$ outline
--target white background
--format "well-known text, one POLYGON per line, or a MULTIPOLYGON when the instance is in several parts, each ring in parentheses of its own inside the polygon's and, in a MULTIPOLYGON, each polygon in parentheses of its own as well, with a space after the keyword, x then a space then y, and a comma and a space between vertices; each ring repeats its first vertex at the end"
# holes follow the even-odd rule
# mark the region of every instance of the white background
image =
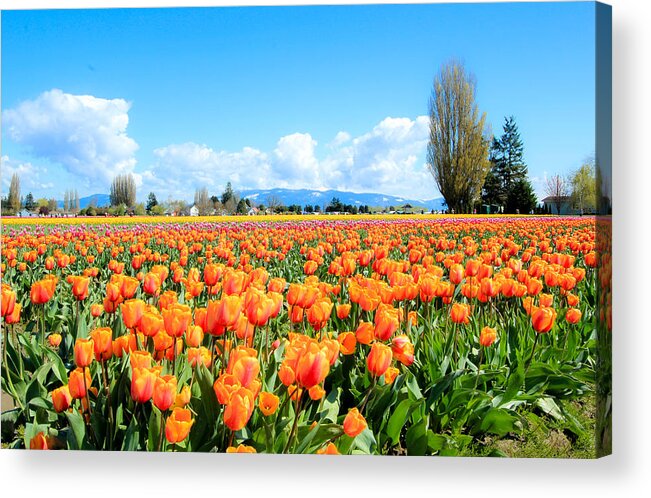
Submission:
MULTIPOLYGON (((120 453, 0 451, 0 492, 5 496, 107 496, 140 494, 162 496, 211 496, 227 494, 238 496, 320 496, 353 494, 386 496, 418 493, 422 496, 452 495, 549 497, 570 496, 651 496, 651 441, 649 436, 651 387, 649 380, 651 329, 649 232, 651 208, 649 166, 649 63, 651 52, 648 0, 610 0, 613 10, 613 143, 614 276, 614 455, 597 461, 477 459, 438 458, 282 456, 205 454, 201 455, 120 453)), ((171 6, 180 4, 179 0, 93 1, 64 1, 0 0, 0 9, 131 6, 171 6)), ((221 4, 251 5, 340 3, 347 4, 351 1, 232 0, 221 4)), ((190 5, 220 5, 217 1, 195 0, 190 5)))

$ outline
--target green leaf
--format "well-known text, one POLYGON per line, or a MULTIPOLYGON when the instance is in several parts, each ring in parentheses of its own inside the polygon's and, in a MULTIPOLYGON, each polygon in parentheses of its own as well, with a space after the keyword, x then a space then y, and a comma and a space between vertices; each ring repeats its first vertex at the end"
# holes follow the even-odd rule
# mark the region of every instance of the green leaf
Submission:
POLYGON ((135 416, 133 416, 129 425, 126 432, 122 450, 131 451, 139 449, 139 439, 138 424, 135 416))
POLYGON ((374 436, 371 430, 367 427, 365 430, 354 438, 354 446, 358 449, 361 454, 371 454, 371 449, 377 444, 374 436))
POLYGON ((424 420, 421 420, 407 430, 406 437, 406 442, 408 455, 413 456, 421 456, 425 455, 428 445, 427 426, 424 420))
POLYGON ((45 350, 47 356, 49 357, 52 363, 51 367, 57 379, 64 385, 68 383, 68 373, 66 368, 60 356, 56 352, 49 349, 45 350))
POLYGON ((431 409, 436 401, 440 398, 443 393, 451 386, 455 379, 456 379, 465 373, 463 370, 457 370, 448 374, 443 377, 437 382, 433 386, 428 396, 426 406, 431 409))
POLYGON ((544 397, 536 399, 535 405, 539 407, 543 412, 557 420, 564 421, 565 418, 561 412, 561 410, 553 399, 549 397, 544 397))
POLYGON ((510 414, 507 410, 496 408, 489 410, 482 420, 476 432, 487 432, 503 436, 511 432, 515 432, 519 430, 518 424, 520 420, 515 416, 510 414))
POLYGON ((448 441, 446 436, 439 434, 435 434, 432 432, 427 433, 427 445, 429 450, 433 452, 441 450, 447 446, 448 441))
POLYGON ((405 399, 400 402, 391 415, 388 422, 386 433, 391 440, 391 444, 394 445, 398 443, 401 431, 405 424, 414 404, 416 403, 409 399, 405 399))
POLYGON ((160 439, 161 431, 162 419, 162 415, 159 409, 154 406, 152 409, 152 412, 149 419, 148 428, 148 436, 147 447, 148 451, 157 451, 160 439))
POLYGON ((323 409, 319 412, 320 420, 325 421, 329 421, 336 424, 340 407, 339 398, 342 391, 341 387, 337 387, 329 392, 327 397, 323 400, 323 409))
POLYGON ((307 453, 311 453, 311 451, 305 451, 311 448, 315 449, 321 446, 326 442, 340 436, 344 433, 342 426, 335 423, 329 424, 318 425, 308 432, 308 433, 301 441, 295 452, 296 454, 307 453))
POLYGON ((65 415, 72 430, 71 434, 73 437, 68 441, 72 448, 70 449, 82 449, 84 441, 86 428, 82 415, 76 410, 69 412, 65 412, 65 415))

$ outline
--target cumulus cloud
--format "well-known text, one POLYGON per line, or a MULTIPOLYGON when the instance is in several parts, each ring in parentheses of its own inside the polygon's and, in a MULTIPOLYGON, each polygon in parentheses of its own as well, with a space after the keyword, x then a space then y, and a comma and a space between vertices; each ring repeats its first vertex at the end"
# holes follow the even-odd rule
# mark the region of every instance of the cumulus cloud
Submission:
MULTIPOLYGON (((8 138, 24 147, 33 155, 61 165, 70 173, 83 180, 89 187, 108 186, 116 174, 133 172, 136 162, 134 155, 139 146, 126 132, 129 120, 128 114, 131 104, 123 99, 106 99, 88 95, 71 95, 56 88, 43 93, 33 100, 24 101, 14 108, 6 110, 2 113, 3 127, 8 138)), ((142 178, 136 174, 136 182, 141 184, 142 178)))
POLYGON ((408 198, 431 198, 437 195, 432 177, 425 166, 424 161, 429 134, 429 121, 427 116, 420 116, 415 119, 387 117, 367 133, 353 138, 349 133, 341 130, 325 148, 325 155, 319 158, 317 141, 308 133, 296 133, 281 137, 272 151, 268 153, 248 147, 236 152, 216 151, 208 146, 194 143, 173 144, 154 150, 156 161, 142 176, 144 182, 166 194, 188 198, 195 188, 206 186, 213 192, 219 193, 228 180, 238 189, 293 188, 306 188, 318 190, 335 189, 359 192, 377 192, 404 196, 408 198))
POLYGON ((12 177, 14 173, 18 174, 21 182, 21 194, 25 196, 27 192, 32 191, 35 195, 53 188, 55 183, 48 181, 43 181, 48 179, 47 172, 47 168, 40 166, 36 166, 29 162, 24 162, 12 159, 7 155, 3 155, 0 160, 0 164, 2 172, 2 183, 3 191, 8 190, 12 177))

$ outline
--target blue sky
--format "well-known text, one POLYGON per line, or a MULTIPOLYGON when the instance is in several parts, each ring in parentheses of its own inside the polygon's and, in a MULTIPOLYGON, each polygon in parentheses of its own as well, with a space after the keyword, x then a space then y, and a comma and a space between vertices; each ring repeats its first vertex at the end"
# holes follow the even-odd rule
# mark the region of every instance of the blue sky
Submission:
POLYGON ((495 134, 501 134, 504 116, 515 115, 525 146, 525 157, 536 192, 543 198, 544 176, 575 170, 594 150, 594 6, 592 2, 538 3, 140 9, 21 11, 2 11, 2 193, 6 193, 12 172, 20 173, 23 194, 61 199, 66 188, 76 188, 81 196, 108 192, 112 176, 119 172, 133 172, 137 179, 139 201, 153 190, 161 201, 170 197, 191 200, 196 187, 206 186, 218 195, 228 180, 237 188, 322 188, 383 193, 424 199, 440 196, 425 164, 428 133, 428 105, 433 79, 444 61, 459 58, 477 78, 477 103, 495 134))

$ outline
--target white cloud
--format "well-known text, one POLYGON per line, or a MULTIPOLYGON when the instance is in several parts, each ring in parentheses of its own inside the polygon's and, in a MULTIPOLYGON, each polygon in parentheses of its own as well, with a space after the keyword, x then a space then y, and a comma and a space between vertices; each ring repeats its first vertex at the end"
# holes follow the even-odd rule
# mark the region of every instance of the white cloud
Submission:
POLYGON ((47 173, 47 167, 36 166, 29 162, 24 162, 12 159, 7 155, 1 156, 2 184, 3 191, 8 190, 12 177, 14 173, 18 174, 21 184, 21 195, 25 195, 31 191, 36 195, 42 191, 54 188, 54 183, 50 181, 43 181, 48 178, 47 173))
POLYGON ((153 151, 157 161, 142 174, 143 182, 162 195, 190 199, 196 188, 207 186, 211 193, 219 194, 228 180, 238 189, 305 188, 319 190, 336 189, 360 192, 378 192, 403 196, 407 198, 432 198, 438 195, 432 177, 423 163, 429 136, 429 121, 427 116, 420 116, 415 119, 387 117, 366 134, 353 138, 346 132, 339 132, 331 143, 327 144, 325 157, 319 160, 317 152, 318 142, 308 133, 296 133, 280 137, 273 151, 267 153, 248 146, 237 152, 217 151, 207 145, 190 142, 165 146, 153 151))
MULTIPOLYGON (((136 164, 134 155, 139 146, 126 132, 129 120, 128 114, 131 104, 123 99, 106 99, 88 95, 71 95, 56 88, 43 93, 33 100, 24 101, 14 108, 5 110, 2 115, 4 131, 13 142, 25 146, 32 155, 63 165, 68 172, 85 181, 86 185, 95 188, 98 184, 108 187, 113 177, 118 173, 132 172, 136 164)), ((141 175, 134 174, 137 184, 142 182, 141 175)))

